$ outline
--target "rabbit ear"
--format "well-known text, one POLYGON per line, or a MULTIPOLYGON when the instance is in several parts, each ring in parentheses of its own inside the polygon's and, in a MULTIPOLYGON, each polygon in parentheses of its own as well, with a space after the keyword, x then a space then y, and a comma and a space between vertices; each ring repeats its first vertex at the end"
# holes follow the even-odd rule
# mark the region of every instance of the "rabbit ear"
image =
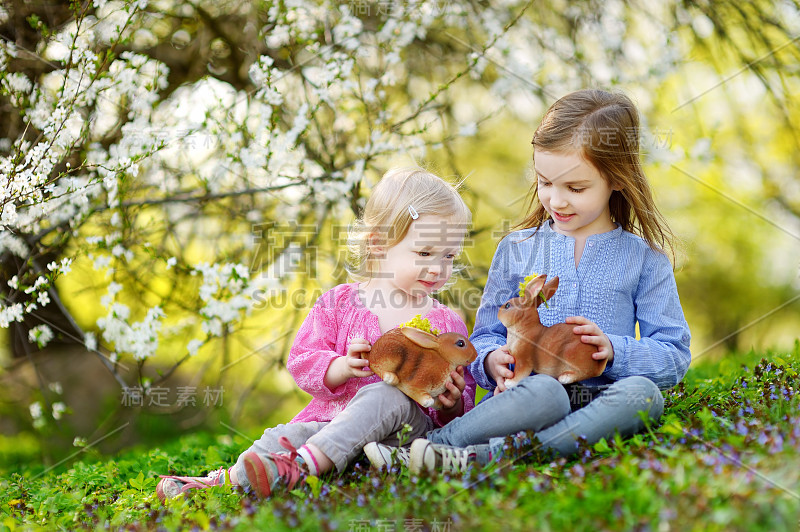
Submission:
POLYGON ((420 347, 430 349, 434 349, 438 347, 438 341, 436 336, 432 334, 413 327, 402 327, 400 330, 404 336, 420 347))
POLYGON ((556 276, 549 281, 545 284, 542 290, 544 297, 545 301, 549 300, 555 293, 558 287, 559 282, 559 278, 556 276))
POLYGON ((529 281, 524 290, 524 300, 529 301, 537 299, 539 295, 542 290, 546 280, 546 274, 542 274, 529 281))

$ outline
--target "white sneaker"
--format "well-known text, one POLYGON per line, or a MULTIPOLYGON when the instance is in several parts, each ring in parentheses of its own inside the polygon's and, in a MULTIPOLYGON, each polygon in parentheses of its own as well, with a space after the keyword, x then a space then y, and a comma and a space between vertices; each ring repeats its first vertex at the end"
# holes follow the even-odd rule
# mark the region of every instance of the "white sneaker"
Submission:
POLYGON ((409 463, 409 449, 406 447, 395 447, 389 446, 375 442, 371 442, 366 444, 363 450, 373 466, 378 469, 382 467, 390 470, 392 467, 401 465, 407 467, 409 463))
POLYGON ((409 468, 412 473, 418 474, 423 471, 434 472, 466 472, 472 462, 477 461, 477 454, 469 448, 462 448, 433 443, 425 439, 417 439, 411 444, 409 468))

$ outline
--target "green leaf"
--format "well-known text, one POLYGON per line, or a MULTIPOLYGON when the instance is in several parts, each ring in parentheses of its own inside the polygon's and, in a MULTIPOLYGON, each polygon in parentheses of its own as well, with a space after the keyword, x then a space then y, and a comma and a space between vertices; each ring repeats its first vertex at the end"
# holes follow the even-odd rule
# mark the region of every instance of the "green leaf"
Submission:
POLYGON ((145 487, 144 477, 143 472, 140 471, 138 476, 129 480, 131 487, 140 491, 142 491, 145 487))
POLYGON ((208 446, 206 454, 206 461, 211 468, 216 467, 216 463, 217 464, 224 462, 220 454, 219 449, 215 446, 208 446))
POLYGON ((675 436, 684 436, 684 431, 682 426, 677 419, 673 419, 668 422, 666 422, 662 425, 661 430, 664 433, 675 436))
POLYGON ((711 427, 716 425, 716 422, 714 420, 714 416, 709 409, 709 408, 705 407, 697 413, 698 418, 702 421, 704 427, 711 427))
POLYGON ((308 493, 303 490, 298 488, 290 491, 289 493, 300 499, 304 499, 308 498, 308 493))
POLYGON ((312 494, 313 498, 318 498, 321 492, 322 484, 317 476, 310 476, 306 478, 306 484, 310 487, 312 494))
POLYGON ((594 446, 594 450, 598 452, 603 453, 611 451, 611 448, 605 438, 601 438, 594 446))
POLYGON ((681 453, 676 449, 672 449, 665 447, 661 446, 657 446, 653 448, 657 453, 671 458, 678 457, 681 453))

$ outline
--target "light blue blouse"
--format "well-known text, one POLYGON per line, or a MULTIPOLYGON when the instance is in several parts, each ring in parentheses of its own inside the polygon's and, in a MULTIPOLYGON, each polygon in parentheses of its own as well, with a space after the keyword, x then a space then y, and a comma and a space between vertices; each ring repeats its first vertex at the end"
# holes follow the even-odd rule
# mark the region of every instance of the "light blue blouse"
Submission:
POLYGON ((484 360, 490 352, 506 344, 506 327, 496 318, 500 305, 518 295, 519 283, 528 275, 534 273, 560 277, 556 294, 548 302, 549 308, 539 305, 540 321, 547 326, 562 322, 569 316, 583 316, 596 323, 612 342, 614 358, 601 376, 581 381, 586 386, 605 385, 629 376, 645 376, 663 389, 673 386, 683 378, 691 361, 690 344, 691 335, 681 307, 671 264, 666 254, 655 251, 641 238, 617 226, 613 231, 588 237, 577 269, 574 260, 575 239, 553 231, 548 221, 537 231, 533 228, 511 233, 500 242, 490 268, 471 340, 479 356, 469 369, 481 387, 492 391, 497 384, 485 373, 484 360), (635 327, 638 321, 641 338, 637 340, 635 327))

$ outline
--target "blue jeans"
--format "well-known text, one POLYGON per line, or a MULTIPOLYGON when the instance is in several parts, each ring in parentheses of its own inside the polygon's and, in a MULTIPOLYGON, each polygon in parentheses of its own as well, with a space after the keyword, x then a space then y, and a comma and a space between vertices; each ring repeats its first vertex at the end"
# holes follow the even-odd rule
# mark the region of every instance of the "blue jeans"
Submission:
POLYGON ((579 437, 583 436, 590 445, 604 438, 610 438, 618 431, 624 438, 640 431, 646 427, 638 412, 644 411, 651 420, 657 421, 663 413, 663 397, 657 386, 647 378, 635 376, 622 379, 604 388, 591 390, 588 396, 583 393, 581 398, 571 397, 566 388, 555 379, 545 375, 533 375, 524 379, 516 386, 483 401, 472 410, 441 428, 430 431, 426 437, 430 442, 459 447, 473 446, 481 463, 501 457, 505 437, 526 430, 535 431, 535 437, 545 449, 552 449, 564 456, 577 452, 579 437), (581 406, 581 399, 589 403, 581 406))

